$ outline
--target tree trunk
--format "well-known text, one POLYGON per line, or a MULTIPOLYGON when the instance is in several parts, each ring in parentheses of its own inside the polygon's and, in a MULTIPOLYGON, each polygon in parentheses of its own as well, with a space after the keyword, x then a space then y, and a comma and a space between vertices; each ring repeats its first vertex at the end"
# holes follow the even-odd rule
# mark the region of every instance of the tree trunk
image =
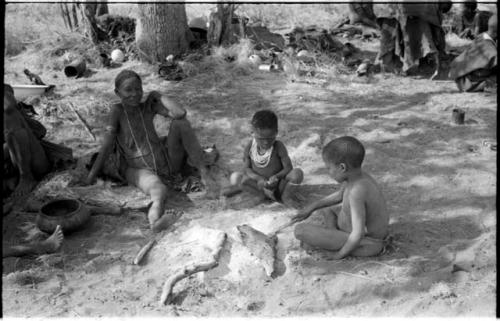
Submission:
POLYGON ((79 24, 78 23, 77 9, 75 8, 77 8, 77 4, 75 3, 74 2, 71 6, 72 10, 73 22, 74 27, 77 28, 79 24))
POLYGON ((98 17, 102 15, 107 14, 109 13, 108 8, 106 1, 107 0, 103 0, 105 1, 100 2, 97 4, 95 16, 98 17))
POLYGON ((242 33, 242 23, 240 22, 237 26, 233 25, 232 21, 234 16, 235 4, 222 4, 218 3, 217 6, 217 11, 212 13, 210 16, 209 27, 207 37, 209 46, 215 46, 226 45, 231 44, 237 42, 238 38, 236 35, 242 33), (234 31, 235 27, 239 30, 234 31))
POLYGON ((189 32, 184 4, 148 3, 150 4, 138 4, 138 17, 136 25, 136 42, 140 59, 145 60, 151 63, 158 62, 164 62, 167 56, 172 55, 176 56, 184 52, 188 49, 188 32, 189 32))
POLYGON ((85 24, 86 34, 90 37, 91 41, 95 44, 99 43, 99 41, 103 40, 107 40, 107 36, 105 32, 98 28, 95 17, 96 13, 97 5, 96 3, 81 3, 81 8, 83 15, 85 24))
POLYGON ((70 13, 68 7, 66 3, 60 3, 60 7, 62 15, 64 22, 65 25, 68 30, 73 31, 73 25, 72 25, 70 13))

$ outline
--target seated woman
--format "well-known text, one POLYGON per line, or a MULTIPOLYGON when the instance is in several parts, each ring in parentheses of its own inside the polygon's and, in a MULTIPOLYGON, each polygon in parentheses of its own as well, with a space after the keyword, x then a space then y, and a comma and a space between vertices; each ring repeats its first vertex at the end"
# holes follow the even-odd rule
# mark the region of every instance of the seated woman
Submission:
POLYGON ((122 102, 112 106, 109 122, 106 128, 106 135, 99 153, 87 177, 87 183, 92 184, 98 174, 105 165, 115 164, 118 174, 122 179, 135 186, 151 197, 152 203, 148 213, 149 224, 154 232, 159 232, 172 224, 174 219, 171 215, 164 215, 164 205, 167 195, 167 187, 172 176, 182 170, 186 163, 198 169, 206 186, 211 185, 208 189, 207 194, 215 193, 216 187, 214 180, 210 179, 208 166, 212 165, 215 160, 204 152, 189 122, 186 118, 186 110, 180 106, 174 101, 165 97, 154 91, 149 94, 145 102, 141 102, 143 96, 142 81, 138 74, 130 70, 122 70, 115 79, 115 92, 122 102), (155 130, 153 119, 156 114, 173 118, 169 134, 165 142, 160 139, 155 130), (114 149, 115 153, 110 154, 114 149))
POLYGON ((4 139, 3 143, 4 159, 4 169, 3 192, 4 196, 9 194, 13 197, 23 196, 31 191, 42 177, 50 171, 50 164, 46 154, 39 140, 18 108, 12 87, 8 85, 4 85, 4 103, 3 107, 4 123, 4 139))
POLYGON ((488 22, 488 31, 479 35, 470 46, 463 52, 451 63, 449 77, 455 81, 460 92, 473 92, 482 91, 491 84, 493 88, 496 84, 497 56, 497 47, 496 43, 497 37, 497 14, 491 16, 488 22))

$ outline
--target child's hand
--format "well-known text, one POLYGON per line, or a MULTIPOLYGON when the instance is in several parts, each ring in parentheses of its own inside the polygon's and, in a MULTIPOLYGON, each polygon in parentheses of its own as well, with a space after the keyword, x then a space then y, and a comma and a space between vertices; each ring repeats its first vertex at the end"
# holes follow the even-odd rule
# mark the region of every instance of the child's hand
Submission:
POLYGON ((279 181, 279 178, 273 175, 273 176, 270 177, 267 182, 267 187, 271 189, 275 188, 279 181))
POLYGON ((296 215, 292 217, 291 221, 295 223, 298 222, 302 221, 308 218, 312 213, 313 212, 309 210, 306 208, 304 209, 299 210, 297 214, 296 215))
POLYGON ((264 178, 260 178, 257 182, 257 185, 259 189, 263 189, 267 187, 267 182, 264 178))

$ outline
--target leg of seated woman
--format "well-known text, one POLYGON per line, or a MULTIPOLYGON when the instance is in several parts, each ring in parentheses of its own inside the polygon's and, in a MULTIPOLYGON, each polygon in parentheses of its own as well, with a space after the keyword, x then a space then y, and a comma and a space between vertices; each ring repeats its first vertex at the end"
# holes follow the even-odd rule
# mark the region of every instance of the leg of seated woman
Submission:
POLYGON ((189 121, 185 119, 180 120, 173 120, 170 129, 167 139, 167 147, 169 159, 171 163, 170 165, 173 171, 176 172, 180 171, 184 165, 183 163, 187 155, 191 165, 198 168, 203 167, 203 151, 201 146, 189 121))
POLYGON ((30 192, 37 182, 36 180, 39 179, 49 171, 49 163, 43 148, 31 132, 30 132, 22 127, 11 131, 7 134, 6 141, 10 158, 12 162, 19 172, 19 182, 14 191, 12 196, 20 196, 30 192))
POLYGON ((127 168, 126 175, 127 181, 131 184, 141 189, 146 194, 150 196, 152 203, 148 213, 148 218, 151 228, 154 232, 158 232, 167 228, 172 224, 175 218, 170 215, 164 215, 165 205, 168 190, 161 180, 156 174, 149 170, 145 169, 127 168))

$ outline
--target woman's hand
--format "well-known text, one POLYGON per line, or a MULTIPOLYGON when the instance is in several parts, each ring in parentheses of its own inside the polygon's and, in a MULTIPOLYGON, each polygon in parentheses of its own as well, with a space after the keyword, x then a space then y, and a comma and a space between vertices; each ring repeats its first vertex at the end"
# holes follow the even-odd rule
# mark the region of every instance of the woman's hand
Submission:
POLYGON ((156 91, 151 91, 148 95, 146 99, 146 103, 150 103, 155 104, 153 103, 161 102, 161 97, 162 97, 160 93, 156 91))

